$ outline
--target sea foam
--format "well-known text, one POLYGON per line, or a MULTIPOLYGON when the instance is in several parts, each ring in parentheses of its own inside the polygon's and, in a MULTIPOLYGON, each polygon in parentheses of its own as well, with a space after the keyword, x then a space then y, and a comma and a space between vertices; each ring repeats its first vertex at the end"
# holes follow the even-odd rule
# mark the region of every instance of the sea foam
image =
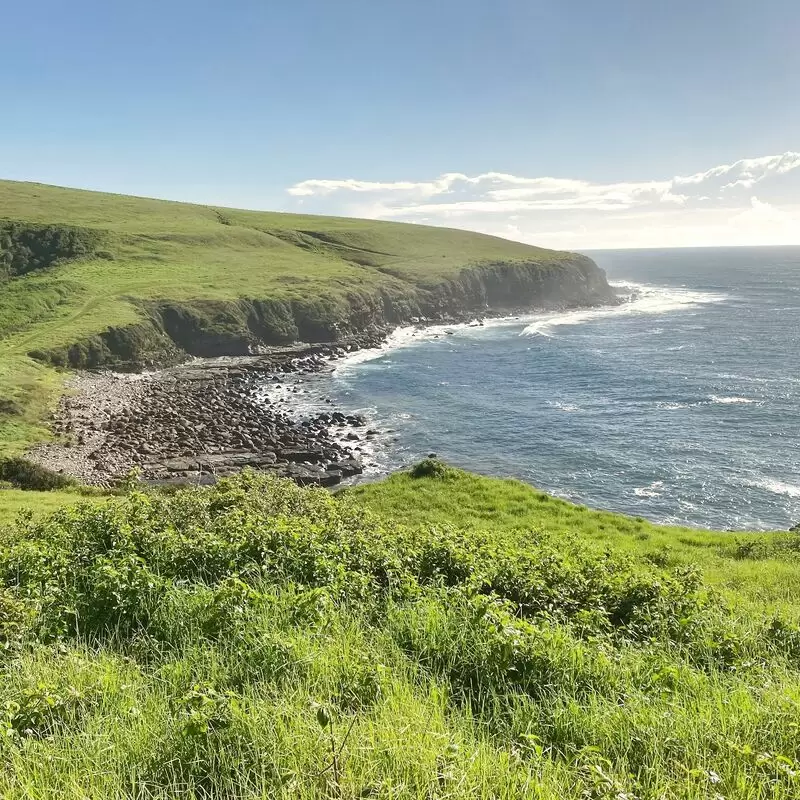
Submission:
POLYGON ((724 396, 710 395, 710 402, 717 404, 754 404, 758 401, 749 398, 733 396, 724 396))
POLYGON ((610 284, 619 291, 622 302, 619 305, 566 311, 543 315, 536 319, 522 331, 522 335, 537 335, 552 337, 557 327, 578 324, 599 319, 632 315, 647 315, 660 314, 724 301, 728 299, 727 295, 670 287, 661 287, 629 282, 617 282, 610 284))
POLYGON ((759 488, 764 489, 773 493, 787 496, 791 498, 800 498, 800 485, 791 484, 767 477, 757 481, 755 485, 759 488))

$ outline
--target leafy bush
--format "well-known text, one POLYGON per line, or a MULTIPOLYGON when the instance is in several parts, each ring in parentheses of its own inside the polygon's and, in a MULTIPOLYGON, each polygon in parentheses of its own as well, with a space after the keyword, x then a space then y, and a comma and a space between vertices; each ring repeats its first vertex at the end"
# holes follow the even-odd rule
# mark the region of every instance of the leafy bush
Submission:
POLYGON ((22 642, 29 634, 32 620, 35 613, 30 604, 26 603, 13 592, 6 588, 0 588, 0 648, 7 649, 13 644, 22 642))
POLYGON ((44 737, 54 735, 58 729, 74 722, 94 704, 97 698, 96 693, 85 693, 71 686, 40 682, 23 688, 10 698, 5 700, 3 712, 0 718, 0 731, 9 737, 44 737))
POLYGON ((102 238, 98 232, 76 227, 36 225, 14 221, 0 223, 0 277, 18 276, 54 265, 61 261, 89 256, 102 238))
POLYGON ((447 464, 433 457, 429 457, 414 465, 410 471, 410 476, 416 479, 425 478, 447 478, 451 471, 447 464))
POLYGON ((22 489, 45 491, 64 488, 75 485, 75 480, 66 475, 54 472, 24 458, 18 457, 0 459, 0 479, 22 489))
POLYGON ((449 587, 507 602, 517 616, 569 624, 585 636, 613 634, 637 642, 661 641, 689 647, 706 639, 710 615, 707 595, 695 570, 649 571, 625 557, 604 552, 573 539, 554 539, 542 534, 536 541, 516 535, 448 529, 385 529, 381 521, 347 498, 335 499, 322 490, 304 490, 284 481, 244 474, 207 490, 187 490, 170 495, 136 493, 103 507, 79 506, 17 530, 0 556, 0 577, 9 588, 40 603, 39 626, 46 635, 134 631, 149 626, 156 609, 175 588, 200 584, 214 589, 204 607, 194 609, 205 636, 213 637, 246 622, 248 610, 259 604, 264 586, 294 586, 325 590, 327 598, 381 608, 388 602, 419 596, 428 587, 449 587))
POLYGON ((99 506, 78 506, 47 517, 23 517, 0 537, 0 720, 7 736, 0 740, 0 757, 30 758, 2 748, 44 747, 59 755, 41 764, 53 793, 68 794, 70 775, 55 765, 76 764, 78 782, 98 780, 97 796, 300 796, 397 796, 401 783, 404 796, 537 796, 526 788, 546 782, 553 790, 540 797, 707 797, 709 788, 726 797, 794 798, 798 788, 796 709, 800 639, 796 620, 732 607, 706 588, 697 569, 664 569, 568 532, 400 524, 368 511, 354 499, 248 472, 206 488, 165 493, 134 490, 99 506), (97 761, 81 761, 86 747, 97 761), (736 788, 757 785, 755 794, 736 788))
POLYGON ((0 415, 13 416, 21 414, 21 408, 18 403, 13 400, 8 398, 0 397, 0 415))

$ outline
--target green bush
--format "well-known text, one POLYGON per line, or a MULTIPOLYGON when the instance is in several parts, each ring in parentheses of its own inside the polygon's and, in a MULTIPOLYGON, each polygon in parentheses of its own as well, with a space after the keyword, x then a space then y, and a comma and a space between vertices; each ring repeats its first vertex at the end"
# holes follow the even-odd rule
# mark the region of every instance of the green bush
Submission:
POLYGON ((11 277, 46 268, 65 260, 85 257, 91 254, 101 239, 99 232, 77 227, 36 225, 19 222, 0 222, 0 277, 11 277))
POLYGON ((0 479, 22 489, 45 491, 64 488, 76 485, 76 481, 67 475, 52 471, 23 457, 0 459, 0 479))
POLYGON ((444 462, 432 457, 424 459, 413 467, 410 472, 411 476, 416 479, 433 477, 438 478, 446 478, 450 472, 450 468, 444 462))
POLYGON ((22 797, 34 785, 44 795, 69 794, 70 786, 93 787, 87 796, 514 797, 691 797, 794 798, 800 788, 796 718, 800 640, 796 619, 737 608, 708 590, 694 568, 664 569, 564 532, 399 524, 366 510, 356 499, 247 472, 209 487, 167 493, 134 491, 100 505, 68 508, 49 517, 23 517, 0 537, 0 756, 30 781, 19 790, 9 775, 0 778, 1 792, 22 797))
POLYGON ((38 738, 52 736, 61 729, 74 724, 96 703, 98 698, 96 692, 82 692, 74 687, 63 684, 59 685, 39 681, 34 685, 28 684, 4 701, 4 712, 0 718, 0 731, 10 738, 22 738, 29 737, 38 738))

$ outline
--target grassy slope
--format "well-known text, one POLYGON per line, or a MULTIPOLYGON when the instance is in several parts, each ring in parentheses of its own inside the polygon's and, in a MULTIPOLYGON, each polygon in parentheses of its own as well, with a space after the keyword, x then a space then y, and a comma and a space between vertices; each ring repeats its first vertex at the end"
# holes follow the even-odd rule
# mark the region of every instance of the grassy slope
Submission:
POLYGON ((454 275, 463 267, 487 262, 558 261, 564 254, 473 233, 382 222, 232 210, 21 183, 0 181, 0 218, 38 224, 79 226, 105 232, 104 252, 114 257, 87 259, 0 284, 0 398, 14 399, 23 414, 0 418, 0 444, 13 453, 45 434, 40 421, 59 391, 59 376, 27 358, 29 350, 64 346, 113 326, 129 325, 140 319, 135 301, 162 299, 181 301, 203 299, 232 300, 240 298, 307 298, 388 284, 426 285, 454 275))
POLYGON ((517 482, 486 479, 438 466, 427 478, 402 475, 336 496, 245 476, 222 486, 167 498, 135 496, 8 531, 0 539, 0 628, 9 643, 0 663, 0 795, 12 797, 254 797, 497 798, 786 799, 800 795, 800 641, 796 536, 730 534, 667 528, 554 500, 517 482), (331 737, 341 751, 335 770, 330 764, 331 737), (698 564, 702 580, 686 568, 698 564))
POLYGON ((473 528, 489 527, 523 531, 545 530, 562 534, 575 534, 588 541, 629 554, 640 562, 671 568, 692 564, 700 567, 707 582, 735 598, 737 602, 746 600, 768 610, 800 607, 800 567, 793 557, 786 558, 787 550, 800 541, 794 533, 731 533, 652 524, 642 519, 592 509, 555 498, 517 480, 490 479, 462 472, 448 482, 446 491, 435 481, 423 482, 413 479, 406 473, 398 473, 384 481, 350 490, 361 501, 382 515, 405 524, 437 524, 473 528), (743 557, 751 552, 756 558, 743 557))

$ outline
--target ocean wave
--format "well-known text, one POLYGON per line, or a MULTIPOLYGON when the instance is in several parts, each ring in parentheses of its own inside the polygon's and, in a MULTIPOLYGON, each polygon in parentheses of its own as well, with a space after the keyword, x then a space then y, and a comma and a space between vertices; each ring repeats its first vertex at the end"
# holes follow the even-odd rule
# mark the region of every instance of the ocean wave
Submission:
POLYGON ((709 395, 708 399, 697 401, 688 402, 678 401, 660 401, 656 402, 656 407, 663 410, 671 411, 713 405, 763 405, 763 401, 757 400, 750 398, 735 396, 725 396, 709 395))
POLYGON ((560 401, 546 401, 547 405, 558 410, 571 413, 579 411, 579 407, 576 405, 568 403, 564 403, 560 401))
POLYGON ((749 398, 733 396, 724 396, 710 395, 709 401, 714 404, 756 404, 758 401, 749 398))
POLYGON ((757 481, 752 485, 766 490, 775 494, 779 494, 787 496, 791 498, 800 498, 800 485, 791 484, 767 477, 757 481))
POLYGON ((521 335, 539 335, 552 338, 555 328, 567 325, 575 325, 599 319, 643 315, 660 314, 724 301, 728 299, 727 295, 692 290, 681 288, 652 286, 628 282, 618 282, 610 284, 621 291, 622 304, 615 306, 581 309, 544 315, 530 324, 523 330, 521 335))
POLYGON ((646 498, 651 498, 660 497, 662 493, 660 490, 662 489, 664 484, 663 481, 655 481, 645 487, 640 487, 634 488, 634 494, 639 497, 646 498))
POLYGON ((743 375, 732 373, 712 373, 708 377, 752 383, 767 384, 796 384, 800 383, 800 378, 792 377, 787 375, 783 375, 778 377, 764 377, 749 375, 743 375))
POLYGON ((345 371, 349 368, 384 357, 391 351, 402 349, 456 334, 460 335, 478 333, 482 333, 487 329, 519 324, 519 317, 508 316, 469 322, 451 324, 402 326, 395 329, 379 347, 367 348, 353 352, 337 360, 334 365, 334 372, 339 373, 345 371))
POLYGON ((347 368, 374 360, 383 357, 389 351, 406 346, 421 338, 421 329, 415 326, 397 327, 386 339, 382 345, 378 347, 358 350, 343 357, 336 362, 334 366, 337 372, 347 368))

